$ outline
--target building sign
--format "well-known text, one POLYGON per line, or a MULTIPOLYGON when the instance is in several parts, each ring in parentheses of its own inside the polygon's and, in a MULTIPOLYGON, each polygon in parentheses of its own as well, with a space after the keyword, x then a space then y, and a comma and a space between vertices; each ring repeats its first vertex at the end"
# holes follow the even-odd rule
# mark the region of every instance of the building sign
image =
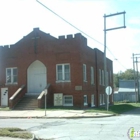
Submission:
POLYGON ((82 90, 82 86, 75 86, 75 90, 82 90))
POLYGON ((55 93, 54 96, 54 106, 62 106, 63 104, 63 94, 61 93, 55 93))

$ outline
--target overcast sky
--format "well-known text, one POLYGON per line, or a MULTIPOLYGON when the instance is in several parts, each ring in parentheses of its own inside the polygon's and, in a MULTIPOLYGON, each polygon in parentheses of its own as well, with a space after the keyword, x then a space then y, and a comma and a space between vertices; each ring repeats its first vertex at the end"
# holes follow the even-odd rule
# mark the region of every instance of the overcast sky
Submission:
MULTIPOLYGON (((104 25, 104 17, 103 19, 104 14, 108 15, 114 13, 126 11, 126 28, 117 30, 109 31, 107 33, 107 55, 113 62, 113 69, 115 74, 120 71, 124 71, 127 69, 132 68, 132 53, 140 53, 140 38, 139 40, 140 34, 140 0, 39 0, 39 1, 58 14, 78 28, 96 40, 97 40, 101 43, 98 43, 90 38, 83 34, 88 40, 88 45, 92 48, 97 48, 103 51, 105 47, 100 44, 104 44, 104 31, 103 33, 104 25)), ((43 31, 57 37, 60 35, 74 34, 80 32, 69 25, 48 10, 42 6, 35 0, 0 0, 0 16, 1 20, 0 25, 0 45, 7 45, 16 43, 19 40, 33 30, 33 28, 38 27, 43 31)), ((123 15, 107 18, 107 28, 112 28, 118 26, 123 26, 123 15)))

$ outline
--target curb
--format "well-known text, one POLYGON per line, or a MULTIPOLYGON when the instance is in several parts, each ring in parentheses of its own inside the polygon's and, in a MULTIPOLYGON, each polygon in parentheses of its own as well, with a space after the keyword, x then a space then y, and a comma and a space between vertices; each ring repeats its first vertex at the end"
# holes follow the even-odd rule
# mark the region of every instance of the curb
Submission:
POLYGON ((24 116, 20 117, 18 117, 8 116, 10 117, 6 116, 0 116, 0 119, 78 119, 82 118, 80 119, 85 118, 100 118, 107 117, 118 116, 115 114, 109 114, 111 115, 107 115, 95 116, 80 116, 66 117, 50 117, 44 116, 40 117, 36 116, 26 117, 28 116, 22 117, 24 116))

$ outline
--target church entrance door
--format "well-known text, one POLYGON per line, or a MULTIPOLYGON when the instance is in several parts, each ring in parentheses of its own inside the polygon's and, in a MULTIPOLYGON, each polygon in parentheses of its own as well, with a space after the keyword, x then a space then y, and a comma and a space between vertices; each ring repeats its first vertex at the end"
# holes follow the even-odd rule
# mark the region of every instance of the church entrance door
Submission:
POLYGON ((46 86, 47 84, 47 77, 46 70, 47 72, 46 67, 42 62, 41 62, 37 60, 33 62, 29 67, 27 71, 28 79, 27 77, 28 81, 28 91, 27 95, 39 95, 46 86))

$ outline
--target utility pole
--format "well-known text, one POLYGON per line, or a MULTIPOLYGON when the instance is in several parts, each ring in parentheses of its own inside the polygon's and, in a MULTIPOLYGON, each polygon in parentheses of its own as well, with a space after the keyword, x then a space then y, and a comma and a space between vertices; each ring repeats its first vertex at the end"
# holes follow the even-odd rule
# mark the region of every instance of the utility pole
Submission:
POLYGON ((137 82, 138 94, 138 101, 140 101, 140 94, 139 89, 140 91, 139 86, 139 77, 138 64, 138 57, 136 57, 136 64, 137 76, 137 82))
POLYGON ((134 72, 134 76, 135 86, 135 91, 136 97, 137 99, 135 100, 140 101, 140 88, 139 81, 139 77, 138 64, 140 61, 138 61, 138 58, 140 58, 140 57, 137 57, 139 55, 140 56, 140 54, 133 54, 133 68, 135 71, 135 62, 136 64, 136 72, 134 72), (136 89, 137 89, 137 90, 136 91, 136 89))
POLYGON ((137 81, 136 83, 136 78, 135 67, 134 54, 135 53, 132 54, 133 60, 133 66, 134 78, 134 82, 135 90, 135 94, 136 98, 135 96, 136 100, 136 104, 138 99, 137 98, 136 85, 137 81))
POLYGON ((139 96, 139 80, 138 67, 138 59, 137 61, 138 58, 136 56, 136 65, 137 77, 137 82, 138 94, 138 101, 140 99, 139 96))
MULTIPOLYGON (((125 23, 125 12, 126 14, 125 10, 124 12, 115 13, 115 14, 106 15, 106 14, 102 17, 104 17, 104 77, 105 89, 106 89, 108 85, 107 84, 107 69, 106 54, 106 46, 107 48, 106 43, 106 32, 108 31, 124 28, 126 28, 125 23), (106 18, 114 16, 118 16, 116 15, 123 15, 123 20, 124 18, 123 22, 124 20, 123 25, 123 26, 112 28, 106 29, 106 18)), ((108 110, 108 96, 110 96, 105 94, 105 100, 106 98, 105 102, 107 110, 108 110)))

